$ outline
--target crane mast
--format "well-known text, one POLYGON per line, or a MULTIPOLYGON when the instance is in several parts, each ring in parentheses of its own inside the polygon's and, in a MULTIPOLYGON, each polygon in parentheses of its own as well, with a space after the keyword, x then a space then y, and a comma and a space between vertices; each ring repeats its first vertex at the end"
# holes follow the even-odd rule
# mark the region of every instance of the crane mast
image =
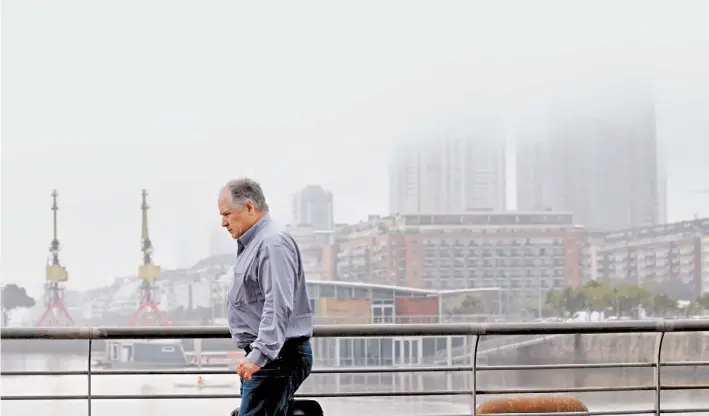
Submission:
POLYGON ((141 233, 141 241, 142 263, 139 267, 138 272, 138 277, 140 280, 140 300, 138 309, 129 320, 130 326, 159 325, 169 325, 169 322, 159 308, 157 280, 161 271, 160 267, 153 263, 153 246, 149 235, 148 220, 148 212, 149 206, 147 202, 147 192, 144 188, 141 193, 142 197, 141 212, 142 210, 141 233))
POLYGON ((49 251, 51 256, 46 265, 45 277, 44 298, 46 310, 37 322, 36 326, 41 327, 51 327, 74 326, 75 323, 68 311, 64 302, 64 289, 63 285, 68 281, 68 273, 66 268, 61 265, 59 256, 60 250, 60 245, 58 237, 58 193, 56 189, 51 192, 52 199, 53 223, 53 237, 51 241, 49 251))

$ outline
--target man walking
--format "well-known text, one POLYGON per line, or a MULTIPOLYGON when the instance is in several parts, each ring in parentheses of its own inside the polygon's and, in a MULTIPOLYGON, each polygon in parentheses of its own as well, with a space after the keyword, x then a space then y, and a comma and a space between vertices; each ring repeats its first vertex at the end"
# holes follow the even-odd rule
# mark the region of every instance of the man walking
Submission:
POLYGON ((232 287, 229 291, 227 301, 230 332, 238 348, 243 348, 247 355, 237 364, 237 371, 241 379, 241 401, 238 416, 285 416, 294 393, 310 374, 313 360, 310 339, 312 335, 312 311, 306 285, 300 250, 290 234, 271 220, 267 203, 260 184, 248 178, 229 181, 220 191, 218 203, 222 224, 237 241, 237 256, 232 287))

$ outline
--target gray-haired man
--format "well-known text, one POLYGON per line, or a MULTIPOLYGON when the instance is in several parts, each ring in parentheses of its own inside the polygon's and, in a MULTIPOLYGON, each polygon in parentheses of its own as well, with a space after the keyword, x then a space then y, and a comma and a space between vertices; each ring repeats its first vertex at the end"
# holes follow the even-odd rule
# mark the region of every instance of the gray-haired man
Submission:
POLYGON ((239 410, 239 416, 260 416, 285 415, 294 393, 311 372, 313 359, 309 340, 312 335, 312 311, 306 285, 300 251, 296 243, 287 231, 275 224, 270 218, 266 201, 261 186, 251 179, 244 178, 228 182, 220 192, 218 203, 222 224, 237 241, 237 254, 233 284, 228 294, 228 304, 229 328, 238 348, 244 349, 248 355, 237 364, 237 371, 241 379, 241 390, 242 398, 239 410))

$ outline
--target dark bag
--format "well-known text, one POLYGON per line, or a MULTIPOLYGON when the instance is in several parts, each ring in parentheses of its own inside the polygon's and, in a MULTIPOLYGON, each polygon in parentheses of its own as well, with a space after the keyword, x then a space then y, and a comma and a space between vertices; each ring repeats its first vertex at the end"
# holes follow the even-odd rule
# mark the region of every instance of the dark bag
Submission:
POLYGON ((296 416, 324 416, 323 410, 321 406, 318 402, 314 400, 302 399, 297 399, 292 401, 289 407, 289 415, 296 416))
MULTIPOLYGON (((323 410, 321 406, 318 402, 314 400, 302 399, 295 399, 290 403, 288 412, 290 416, 324 416, 323 410)), ((231 416, 238 416, 239 409, 232 410, 231 416)))

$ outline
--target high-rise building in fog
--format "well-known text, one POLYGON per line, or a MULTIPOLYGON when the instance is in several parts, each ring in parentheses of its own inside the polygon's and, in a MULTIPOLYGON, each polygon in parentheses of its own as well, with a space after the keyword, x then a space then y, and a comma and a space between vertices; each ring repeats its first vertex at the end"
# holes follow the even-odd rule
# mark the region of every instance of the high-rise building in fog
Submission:
POLYGON ((293 195, 292 202, 292 223, 296 226, 307 226, 317 230, 329 230, 334 229, 333 196, 332 193, 315 184, 304 188, 293 195))
POLYGON ((450 129, 434 131, 422 139, 411 139, 400 142, 394 149, 390 166, 390 210, 391 214, 402 213, 430 213, 463 212, 471 210, 491 210, 500 211, 506 209, 505 134, 504 125, 491 121, 471 122, 471 129, 454 131, 450 129))
POLYGON ((591 93, 567 95, 550 106, 546 119, 537 125, 520 130, 517 146, 517 209, 525 211, 552 210, 573 212, 576 223, 597 230, 610 230, 653 225, 666 221, 666 201, 663 164, 660 159, 656 134, 654 100, 650 90, 626 88, 599 89, 591 93))

